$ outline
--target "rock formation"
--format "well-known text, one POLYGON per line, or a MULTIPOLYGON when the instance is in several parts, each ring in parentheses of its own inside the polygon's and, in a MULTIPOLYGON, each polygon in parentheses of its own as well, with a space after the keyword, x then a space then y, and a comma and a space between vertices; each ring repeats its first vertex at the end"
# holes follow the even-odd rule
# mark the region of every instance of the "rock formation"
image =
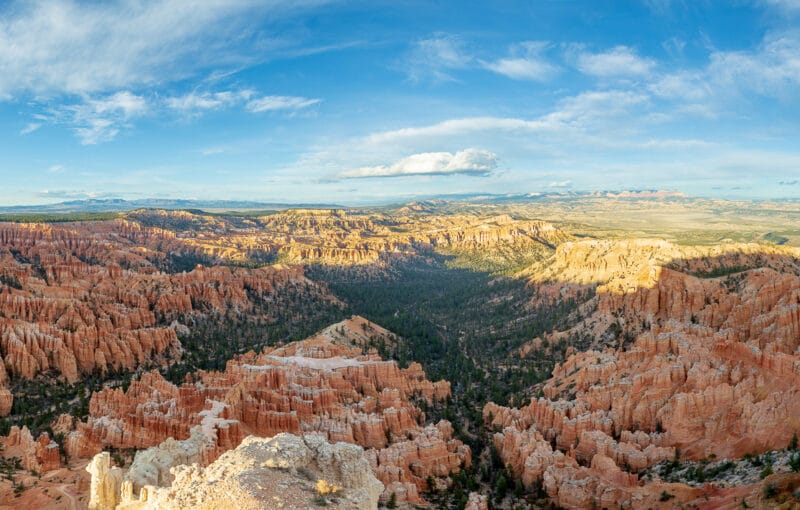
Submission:
POLYGON ((184 252, 193 253, 194 249, 183 245, 172 233, 123 221, 80 224, 50 225, 0 224, 0 405, 0 416, 9 414, 14 399, 6 385, 9 377, 32 378, 40 374, 55 375, 68 382, 77 382, 82 375, 99 372, 134 370, 144 364, 180 355, 181 348, 172 319, 209 313, 244 312, 253 310, 253 299, 268 297, 291 285, 304 285, 321 296, 326 292, 305 278, 300 268, 276 268, 246 269, 198 266, 189 272, 167 273, 158 270, 169 256, 184 252))
POLYGON ((230 260, 268 259, 277 256, 281 262, 292 264, 320 264, 338 266, 377 264, 392 257, 416 255, 432 249, 445 253, 502 263, 548 253, 554 246, 572 237, 546 222, 516 220, 507 215, 488 216, 464 215, 408 215, 400 216, 352 211, 318 209, 314 210, 295 209, 261 217, 252 217, 245 220, 223 219, 208 215, 188 213, 184 211, 136 211, 127 215, 129 221, 148 226, 157 226, 176 233, 180 239, 194 250, 212 257, 230 260))
MULTIPOLYGON (((428 382, 420 365, 413 362, 407 369, 400 369, 394 361, 382 361, 374 350, 366 351, 370 340, 394 341, 389 332, 357 317, 324 329, 312 338, 265 350, 260 354, 248 353, 228 362, 225 372, 198 372, 191 382, 178 387, 167 382, 156 372, 146 373, 125 392, 119 389, 108 389, 94 394, 90 403, 90 417, 66 437, 66 448, 72 457, 89 457, 107 447, 143 449, 166 442, 194 437, 193 431, 201 431, 208 440, 184 443, 182 462, 210 463, 224 452, 236 447, 246 435, 271 436, 283 432, 298 434, 319 433, 332 442, 346 442, 363 446, 371 468, 386 487, 385 499, 394 493, 398 501, 421 502, 420 491, 427 489, 427 477, 446 477, 471 463, 470 449, 454 438, 452 428, 446 420, 426 427, 424 413, 411 402, 414 397, 429 401, 446 399, 450 392, 449 382, 428 382)), ((136 486, 168 480, 169 466, 151 458, 151 476, 136 486)))
POLYGON ((17 457, 21 460, 21 464, 24 469, 41 473, 61 468, 60 446, 51 439, 46 431, 41 434, 35 440, 28 427, 12 426, 8 435, 4 437, 0 436, 0 444, 2 444, 2 455, 6 457, 17 457))
MULTIPOLYGON (((542 396, 519 410, 488 403, 484 410, 485 424, 495 430, 494 442, 504 460, 527 487, 541 486, 556 503, 568 508, 584 508, 590 504, 610 507, 650 505, 664 488, 660 482, 642 484, 635 473, 670 459, 737 458, 749 453, 783 448, 800 429, 800 262, 797 249, 748 245, 708 248, 684 248, 661 242, 625 241, 619 243, 593 241, 560 245, 550 265, 551 273, 535 275, 544 289, 563 295, 593 283, 598 291, 584 319, 570 331, 548 337, 551 342, 566 341, 577 333, 602 339, 612 324, 619 325, 604 349, 573 354, 553 371, 553 377, 542 386, 542 396), (626 333, 632 341, 628 346, 621 341, 626 333)), ((684 503, 698 497, 700 488, 669 487, 684 503)), ((725 490, 714 497, 725 499, 725 490)))
MULTIPOLYGON (((320 505, 350 510, 371 510, 376 508, 384 486, 373 475, 361 447, 341 442, 332 444, 319 434, 308 434, 303 437, 282 433, 271 438, 247 437, 236 448, 225 453, 205 468, 196 464, 173 463, 170 482, 145 485, 135 492, 135 480, 143 478, 137 472, 143 465, 134 464, 127 472, 109 466, 108 452, 98 453, 88 468, 92 474, 90 510, 181 510, 189 508, 235 508, 250 510, 309 508, 320 505)), ((174 445, 157 447, 163 457, 178 448, 174 445)))

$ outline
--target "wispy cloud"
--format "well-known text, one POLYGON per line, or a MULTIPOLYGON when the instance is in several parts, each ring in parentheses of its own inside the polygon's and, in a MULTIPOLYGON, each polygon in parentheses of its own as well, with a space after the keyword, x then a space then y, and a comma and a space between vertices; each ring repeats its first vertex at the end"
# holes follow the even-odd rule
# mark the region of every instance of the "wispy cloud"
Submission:
POLYGON ((436 36, 419 40, 415 44, 402 66, 407 74, 410 81, 415 82, 428 81, 450 81, 455 79, 452 75, 452 71, 468 68, 472 63, 474 58, 465 50, 465 43, 458 37, 451 35, 436 35, 436 36))
POLYGON ((483 66, 489 70, 516 80, 547 81, 559 72, 559 67, 551 63, 542 54, 548 47, 550 43, 529 41, 513 45, 510 49, 510 56, 489 62, 483 62, 483 66))
MULTIPOLYGON (((134 0, 113 0, 109 2, 19 0, 0 4, 0 101, 27 99, 44 114, 21 129, 20 135, 29 134, 49 123, 63 124, 71 127, 82 144, 91 145, 113 140, 139 116, 160 108, 190 114, 255 100, 256 93, 248 90, 213 92, 195 92, 160 100, 157 87, 204 75, 222 76, 226 68, 242 69, 280 55, 281 51, 301 51, 300 44, 287 38, 269 38, 264 33, 272 24, 297 12, 333 0, 211 0, 200 2, 164 0, 141 2, 134 0)), ((296 103, 285 108, 299 108, 296 103)))
POLYGON ((41 128, 43 124, 39 122, 33 122, 29 123, 19 131, 19 134, 24 135, 26 135, 34 132, 41 128))
POLYGON ((533 119, 498 117, 473 117, 447 120, 427 126, 405 128, 375 133, 367 137, 367 142, 374 144, 396 143, 405 140, 420 140, 436 137, 450 137, 461 136, 473 133, 502 132, 510 133, 531 132, 543 133, 583 127, 599 120, 619 116, 647 102, 647 95, 625 91, 611 90, 613 91, 590 91, 563 99, 551 112, 533 119))
POLYGON ((105 198, 108 198, 115 195, 110 193, 90 192, 75 190, 50 190, 47 189, 38 191, 34 195, 38 198, 68 200, 79 200, 105 198))
POLYGON ((707 79, 729 89, 744 92, 754 92, 761 95, 779 97, 795 93, 800 85, 800 30, 769 32, 759 47, 754 51, 741 51, 733 52, 717 51, 712 53, 707 71, 707 79))
POLYGON ((320 99, 290 96, 265 96, 249 101, 246 106, 246 109, 251 112, 256 113, 281 110, 297 110, 306 108, 320 102, 320 99))
POLYGON ((562 181, 558 181, 550 182, 547 186, 547 187, 554 188, 561 188, 563 189, 572 187, 572 181, 570 180, 564 180, 562 181))
POLYGON ((63 165, 57 164, 49 167, 48 170, 49 173, 60 173, 64 172, 65 169, 63 165))
POLYGON ((107 2, 92 2, 32 0, 6 3, 0 10, 0 67, 0 98, 21 95, 93 94, 166 82, 189 77, 202 70, 227 64, 239 65, 256 61, 255 52, 248 53, 229 41, 243 41, 244 26, 267 16, 277 17, 324 2, 312 0, 211 0, 200 2, 164 0, 145 2, 118 0, 107 2))
POLYGON ((635 50, 626 46, 617 46, 605 52, 597 53, 580 52, 577 56, 577 67, 581 72, 594 76, 606 78, 613 77, 631 77, 647 75, 653 70, 656 64, 654 60, 638 56, 635 50))
POLYGON ((504 131, 508 132, 519 131, 535 131, 547 129, 549 125, 543 120, 528 120, 516 118, 482 117, 472 117, 470 118, 452 119, 426 126, 405 128, 377 133, 367 136, 367 142, 374 144, 383 144, 406 140, 418 140, 433 137, 446 137, 491 131, 504 131))
POLYGON ((454 153, 446 152, 420 153, 409 156, 387 166, 375 166, 358 168, 340 173, 338 177, 347 179, 358 178, 391 177, 426 175, 444 175, 465 174, 485 176, 490 174, 497 166, 497 155, 488 151, 472 148, 454 153))
POLYGON ((791 12, 800 12, 800 0, 763 0, 764 4, 782 9, 791 12))
POLYGON ((194 91, 180 96, 175 96, 166 98, 165 103, 168 108, 186 112, 190 111, 209 110, 213 110, 231 106, 248 100, 256 93, 251 90, 243 90, 239 91, 201 92, 194 91))
POLYGON ((761 43, 751 50, 731 51, 714 50, 710 52, 707 65, 697 68, 681 69, 661 74, 653 74, 646 86, 648 91, 658 98, 674 102, 673 112, 682 113, 713 119, 727 110, 740 109, 744 101, 753 101, 760 97, 766 97, 791 100, 800 85, 800 30, 768 32, 761 43))
POLYGON ((64 107, 61 112, 61 117, 71 124, 81 143, 85 145, 92 145, 113 140, 119 133, 122 128, 128 126, 131 119, 144 115, 148 109, 148 104, 144 97, 132 93, 128 91, 123 91, 98 99, 88 99, 80 104, 64 107))
POLYGON ((672 99, 680 99, 691 102, 701 101, 712 95, 712 90, 711 85, 708 81, 706 76, 701 72, 690 70, 682 70, 677 72, 660 76, 652 80, 648 85, 648 90, 657 96, 672 99))

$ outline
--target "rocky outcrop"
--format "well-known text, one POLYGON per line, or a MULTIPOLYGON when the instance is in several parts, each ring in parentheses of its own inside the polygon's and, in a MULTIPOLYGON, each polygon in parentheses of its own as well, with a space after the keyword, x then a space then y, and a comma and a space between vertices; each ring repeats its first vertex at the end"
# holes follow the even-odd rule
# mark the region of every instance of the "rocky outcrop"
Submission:
MULTIPOLYGON (((584 307, 585 318, 571 330, 546 337, 552 343, 580 336, 591 336, 606 348, 574 354, 553 370, 553 377, 542 386, 542 397, 517 410, 491 404, 484 408, 485 423, 495 430, 494 444, 526 486, 543 488, 556 503, 570 509, 596 505, 612 507, 648 504, 663 486, 658 482, 643 483, 635 473, 670 459, 737 458, 749 453, 783 448, 800 428, 800 264, 797 249, 754 245, 690 248, 652 241, 593 241, 560 245, 549 267, 553 274, 536 275, 545 294, 564 295, 591 284, 597 287, 592 307, 584 307)), ((682 496, 672 501, 685 503, 698 497, 698 489, 678 485, 668 489, 682 496)), ((723 499, 731 494, 722 490, 714 497, 723 499)))
POLYGON ((0 443, 3 447, 2 454, 7 457, 17 457, 21 460, 21 464, 24 469, 41 473, 59 469, 61 465, 59 445, 51 440, 47 432, 41 433, 36 440, 26 426, 21 427, 13 426, 6 437, 0 436, 0 443))
MULTIPOLYGON (((406 369, 399 368, 395 362, 381 360, 374 349, 368 350, 370 343, 395 341, 389 332, 357 316, 324 330, 312 338, 265 350, 261 354, 249 353, 228 362, 225 372, 198 372, 192 382, 178 387, 167 382, 156 372, 146 373, 127 390, 109 389, 94 394, 90 402, 90 417, 66 437, 66 450, 74 457, 89 457, 107 447, 140 449, 175 440, 190 438, 197 427, 206 432, 207 441, 198 442, 180 461, 205 465, 236 446, 246 435, 271 436, 283 432, 298 434, 318 433, 330 441, 357 444, 367 449, 366 457, 376 475, 387 487, 386 499, 394 492, 398 501, 421 502, 420 492, 427 489, 427 477, 444 478, 471 463, 470 449, 454 438, 452 428, 446 420, 426 427, 424 413, 411 401, 416 398, 432 401, 445 399, 451 391, 448 382, 428 382, 420 365, 413 363, 406 369)), ((169 466, 160 469, 157 459, 146 463, 155 467, 154 480, 166 480, 169 466)))
POLYGON ((464 510, 488 510, 488 497, 475 492, 470 493, 464 510))
POLYGON ((94 457, 86 467, 86 471, 90 474, 91 480, 88 506, 89 510, 112 510, 116 508, 121 499, 122 471, 119 467, 112 467, 110 454, 107 452, 102 452, 94 457))
MULTIPOLYGON (((90 510, 105 510, 124 509, 131 510, 205 508, 238 508, 244 510, 262 510, 278 508, 308 508, 320 505, 351 510, 373 510, 384 487, 370 471, 362 448, 348 443, 330 443, 319 434, 309 434, 304 437, 283 433, 271 438, 247 437, 236 448, 225 453, 204 469, 197 464, 176 463, 170 468, 171 478, 136 489, 137 480, 143 478, 137 471, 146 466, 134 464, 127 472, 109 466, 108 452, 99 453, 87 468, 92 474, 90 510)), ((165 456, 162 451, 175 452, 175 444, 157 447, 160 451, 151 457, 165 456)), ((149 450, 136 455, 148 455, 149 450)))

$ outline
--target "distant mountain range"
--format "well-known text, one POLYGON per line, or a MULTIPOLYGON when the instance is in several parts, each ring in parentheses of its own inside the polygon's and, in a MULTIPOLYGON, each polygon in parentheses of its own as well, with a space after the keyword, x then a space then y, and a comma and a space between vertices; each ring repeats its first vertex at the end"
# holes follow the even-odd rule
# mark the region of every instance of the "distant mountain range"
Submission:
MULTIPOLYGON (((52 204, 0 206, 0 213, 11 214, 38 213, 109 212, 123 212, 143 208, 166 209, 197 209, 225 211, 234 210, 279 210, 293 208, 347 208, 343 205, 320 203, 282 203, 251 201, 222 200, 161 199, 155 198, 131 200, 112 198, 108 199, 90 199, 66 201, 52 204)), ((414 203, 423 203, 431 200, 444 201, 496 202, 539 200, 557 200, 587 198, 613 198, 664 199, 689 198, 684 194, 677 191, 650 190, 615 192, 549 192, 518 194, 463 194, 438 196, 420 200, 414 203)))
POLYGON ((0 213, 13 214, 36 213, 106 212, 122 212, 145 208, 162 209, 187 209, 230 210, 281 209, 307 207, 341 208, 343 206, 331 204, 291 204, 248 201, 208 200, 169 199, 145 199, 135 200, 113 199, 88 199, 68 201, 51 204, 10 206, 0 207, 0 213))

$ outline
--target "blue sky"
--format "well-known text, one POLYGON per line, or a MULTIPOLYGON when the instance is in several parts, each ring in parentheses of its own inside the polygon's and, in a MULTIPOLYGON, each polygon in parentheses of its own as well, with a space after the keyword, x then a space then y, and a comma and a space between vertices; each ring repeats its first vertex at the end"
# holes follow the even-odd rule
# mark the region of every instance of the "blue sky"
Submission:
POLYGON ((388 1, 246 0, 74 2, 32 0, 0 4, 0 204, 30 204, 91 197, 225 199, 356 204, 406 200, 423 196, 479 192, 506 193, 672 188, 696 195, 744 198, 800 198, 800 0, 494 1, 388 1))

